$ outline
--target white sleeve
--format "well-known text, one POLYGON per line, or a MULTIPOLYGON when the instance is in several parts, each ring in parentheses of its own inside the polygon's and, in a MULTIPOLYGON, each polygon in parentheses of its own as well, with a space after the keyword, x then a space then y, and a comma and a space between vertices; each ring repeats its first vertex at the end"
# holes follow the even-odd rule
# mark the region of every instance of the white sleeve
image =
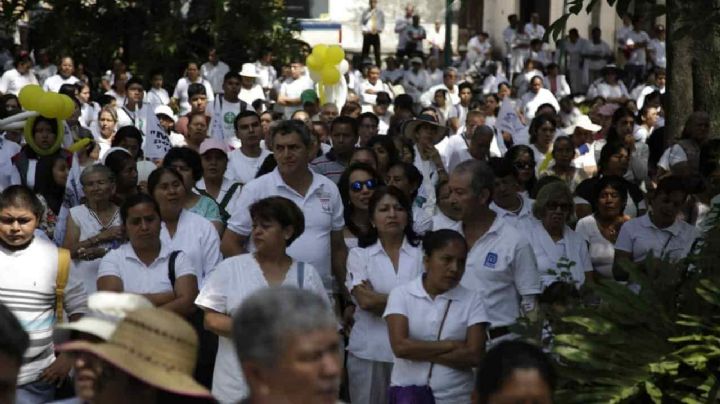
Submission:
POLYGON ((178 100, 182 99, 182 88, 181 90, 182 82, 182 77, 177 83, 174 90, 173 95, 172 97, 178 99, 178 100))
POLYGON ((671 147, 668 157, 668 166, 667 170, 670 170, 674 165, 679 163, 686 162, 688 158, 686 153, 680 145, 677 144, 671 147))
POLYGON ((227 276, 228 271, 233 269, 231 263, 226 260, 219 264, 206 280, 203 286, 195 300, 195 304, 202 308, 210 309, 217 312, 225 314, 230 313, 230 308, 227 307, 227 287, 232 288, 239 285, 231 285, 227 276))
POLYGON ((633 253, 633 238, 631 232, 632 222, 626 222, 620 229, 617 239, 615 243, 615 249, 621 251, 629 253, 633 253))
POLYGON ((187 256, 184 252, 180 251, 177 255, 175 259, 175 275, 176 279, 188 275, 192 275, 199 279, 200 278, 193 267, 191 260, 187 256))
POLYGON ((472 301, 468 315, 467 324, 468 327, 478 324, 490 324, 489 318, 487 312, 486 307, 484 303, 480 294, 474 291, 471 292, 472 301))
POLYGON ((346 266, 347 269, 346 280, 345 284, 348 291, 352 292, 353 288, 369 278, 367 271, 367 262, 368 258, 364 248, 357 247, 351 249, 348 254, 346 266))
POLYGON ((119 255, 119 252, 122 247, 111 251, 103 257, 98 268, 97 280, 98 279, 104 276, 115 276, 122 279, 122 270, 118 264, 114 261, 117 259, 116 256, 119 255))
POLYGON ((335 187, 333 194, 334 201, 333 206, 332 231, 342 231, 345 225, 344 218, 344 207, 338 190, 335 187))
POLYGON ((387 301, 386 308, 383 314, 383 318, 393 314, 399 314, 403 316, 408 317, 408 311, 405 296, 405 287, 395 287, 390 293, 387 301))
POLYGON ((226 227, 231 231, 242 236, 246 236, 250 234, 252 225, 251 216, 250 218, 249 209, 250 205, 256 201, 254 193, 255 184, 251 182, 246 185, 246 186, 241 193, 237 204, 238 210, 231 212, 231 216, 226 227))
POLYGON ((5 72, 0 79, 0 93, 4 93, 3 94, 7 93, 7 92, 9 85, 9 80, 8 76, 10 72, 5 72))
POLYGON ((64 303, 64 308, 68 316, 76 314, 83 314, 88 312, 87 301, 88 296, 82 280, 78 273, 78 272, 71 260, 70 274, 69 272, 68 283, 65 288, 64 303))
POLYGON ((211 84, 206 80, 203 80, 203 84, 206 90, 208 103, 213 102, 215 97, 214 95, 214 91, 211 84))
POLYGON ((514 282, 519 295, 526 295, 539 294, 542 290, 539 272, 538 272, 536 259, 533 250, 528 241, 523 239, 519 242, 515 249, 515 254, 512 267, 514 282))
POLYGON ((304 274, 304 283, 303 288, 313 292, 320 296, 331 309, 333 306, 328 295, 321 278, 317 271, 311 264, 305 263, 304 274))
POLYGON ((203 279, 209 275, 215 268, 218 263, 221 262, 222 258, 220 251, 220 241, 218 233, 214 226, 207 221, 208 225, 205 229, 205 235, 203 238, 203 268, 199 268, 197 272, 202 271, 202 273, 198 273, 198 279, 203 279))

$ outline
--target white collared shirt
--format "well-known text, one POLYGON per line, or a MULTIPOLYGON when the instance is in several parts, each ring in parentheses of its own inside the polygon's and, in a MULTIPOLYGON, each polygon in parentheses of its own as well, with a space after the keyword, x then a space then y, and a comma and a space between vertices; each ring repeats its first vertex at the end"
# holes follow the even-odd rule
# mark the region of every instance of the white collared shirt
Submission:
POLYGON ((561 279, 561 272, 568 272, 578 289, 585 281, 585 273, 594 271, 592 265, 589 254, 587 241, 583 236, 566 226, 561 240, 553 241, 541 222, 537 220, 528 230, 528 238, 533 241, 531 245, 536 257, 538 270, 544 288, 561 279), (558 268, 570 262, 576 262, 568 269, 558 268), (549 273, 555 271, 556 274, 549 273))
POLYGON ((599 229, 594 215, 589 215, 579 220, 576 226, 576 232, 584 237, 589 242, 589 251, 591 262, 596 273, 606 278, 613 279, 612 269, 614 261, 615 251, 613 243, 606 239, 602 234, 599 229))
MULTIPOLYGON (((171 292, 173 288, 169 278, 169 261, 171 253, 176 249, 161 241, 161 249, 159 254, 149 266, 144 264, 137 256, 131 244, 127 242, 118 248, 109 252, 103 257, 98 270, 98 279, 107 276, 116 276, 122 280, 124 292, 140 294, 171 292)), ((185 252, 181 251, 177 256, 175 262, 175 273, 176 279, 188 275, 197 276, 192 264, 185 252)))
MULTIPOLYGON (((520 297, 541 293, 541 283, 533 250, 525 237, 511 225, 497 216, 489 230, 475 242, 468 254, 465 271, 461 284, 468 289, 480 292, 488 312, 488 317, 493 328, 513 324, 521 314, 520 309, 520 297)), ((457 222, 458 226, 452 229, 462 233, 462 222, 457 222)))
POLYGON ((183 209, 180 214, 175 233, 171 238, 164 222, 162 224, 160 238, 163 244, 167 244, 172 250, 178 250, 183 251, 191 265, 196 271, 199 289, 203 285, 205 280, 222 258, 220 252, 220 240, 216 229, 209 220, 193 212, 183 209))
POLYGON ((523 233, 536 221, 532 213, 532 207, 534 200, 530 198, 525 194, 518 193, 518 197, 523 202, 519 212, 515 213, 500 207, 493 202, 491 202, 490 207, 501 219, 505 221, 513 227, 523 233))
POLYGON ((687 256, 695 240, 698 236, 697 229, 693 226, 681 220, 677 220, 669 227, 662 229, 657 228, 650 218, 650 213, 631 220, 623 224, 619 233, 615 246, 616 250, 631 253, 634 262, 643 261, 650 253, 655 257, 677 261, 687 256))
MULTIPOLYGON (((229 213, 239 209, 239 204, 238 206, 239 198, 242 190, 242 186, 240 184, 234 192, 230 197, 230 199, 227 204, 223 207, 225 211, 229 213)), ((227 178, 223 178, 218 197, 213 199, 220 205, 223 200, 230 189, 236 182, 231 180, 227 178)), ((202 177, 196 184, 196 188, 199 190, 206 190, 205 180, 202 177)))
MULTIPOLYGON (((408 322, 408 338, 423 341, 437 341, 442 320, 447 309, 447 314, 439 340, 465 340, 467 336, 467 329, 472 326, 489 322, 488 312, 479 294, 460 285, 434 298, 430 297, 422 284, 422 275, 410 282, 397 287, 390 293, 383 318, 393 315, 400 315, 406 317, 408 322)), ((438 403, 467 403, 473 389, 473 370, 462 371, 436 363, 433 367, 432 377, 429 384, 438 403)), ((430 366, 430 362, 418 361, 395 358, 391 378, 391 386, 427 385, 430 366)))
MULTIPOLYGON (((404 238, 400 251, 397 271, 393 266, 392 262, 379 241, 372 245, 365 248, 354 248, 350 250, 347 261, 347 273, 346 286, 348 290, 352 292, 353 288, 367 281, 371 284, 374 291, 378 293, 389 294, 395 287, 411 281, 423 274, 423 252, 421 247, 412 245, 404 238)), ((355 321, 349 339, 347 350, 357 357, 372 361, 393 362, 393 355, 388 336, 387 326, 384 319, 357 306, 354 317, 355 321)))
POLYGON ((456 228, 459 222, 454 220, 450 218, 441 211, 438 206, 435 214, 432 219, 432 230, 436 230, 448 228, 456 228))
MULTIPOLYGON (((332 293, 331 248, 331 232, 344 229, 343 206, 337 187, 329 178, 311 171, 313 177, 312 182, 305 195, 301 195, 283 181, 279 171, 275 170, 252 181, 245 185, 239 201, 240 209, 232 212, 232 216, 228 222, 228 229, 241 236, 250 236, 252 223, 248 207, 258 200, 272 196, 280 196, 290 199, 303 211, 305 218, 305 229, 301 236, 288 247, 287 254, 295 259, 309 263, 315 267, 322 278, 327 291, 332 293)), ((254 247, 249 239, 249 250, 253 251, 254 247)))

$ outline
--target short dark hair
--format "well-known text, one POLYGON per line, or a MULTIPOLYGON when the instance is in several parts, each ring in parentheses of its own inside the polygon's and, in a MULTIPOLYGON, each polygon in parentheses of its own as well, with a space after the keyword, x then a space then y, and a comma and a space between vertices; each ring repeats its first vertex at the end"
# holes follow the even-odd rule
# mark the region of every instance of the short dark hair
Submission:
POLYGON ((498 158, 497 157, 489 159, 489 164, 492 169, 495 178, 502 178, 512 176, 517 179, 518 177, 518 172, 515 168, 512 161, 508 159, 504 158, 498 158))
POLYGON ((129 162, 135 164, 135 160, 133 158, 130 153, 123 149, 123 150, 118 149, 110 152, 106 154, 104 161, 104 165, 111 170, 116 178, 118 178, 125 167, 129 162))
POLYGON ((414 200, 417 196, 419 189, 422 184, 423 179, 423 175, 415 165, 401 161, 398 161, 388 166, 388 171, 395 167, 400 167, 403 171, 409 183, 417 185, 416 189, 410 196, 411 200, 414 200))
POLYGON ((357 119, 357 124, 361 124, 363 120, 367 119, 371 119, 374 123, 376 125, 380 124, 379 123, 379 118, 374 113, 370 112, 363 112, 357 119))
POLYGON ((120 208, 120 213, 122 224, 126 224, 128 216, 129 209, 134 207, 140 204, 147 203, 151 205, 156 213, 160 216, 161 215, 160 208, 157 202, 154 198, 147 194, 143 193, 139 193, 131 195, 127 198, 120 208))
POLYGON ((223 83, 231 79, 234 79, 241 80, 239 73, 231 70, 232 71, 230 71, 224 75, 223 79, 223 83))
POLYGON ((4 304, 0 303, 0 352, 8 356, 18 367, 22 364, 24 354, 29 345, 29 336, 23 328, 18 320, 14 315, 4 304))
POLYGON ((304 232, 305 226, 305 219, 302 210, 293 202, 286 198, 279 196, 272 196, 257 201, 250 206, 249 210, 252 220, 261 220, 276 221, 283 227, 291 226, 293 229, 293 233, 286 241, 286 246, 288 246, 304 232))
POLYGON ((188 87, 187 91, 188 97, 188 99, 190 99, 194 96, 199 94, 202 95, 206 95, 207 97, 207 91, 203 83, 191 83, 188 87))
POLYGON ((553 127, 553 128, 557 128, 557 123, 554 117, 550 116, 546 114, 542 114, 535 116, 531 122, 529 129, 530 139, 529 139, 531 144, 536 142, 537 138, 537 132, 540 127, 546 123, 550 123, 553 127))
POLYGON ((464 89, 469 89, 472 91, 473 88, 471 84, 467 82, 463 82, 458 85, 459 92, 460 92, 464 89))
POLYGON ((246 109, 246 110, 240 112, 236 117, 233 124, 233 126, 237 131, 237 126, 240 119, 248 117, 253 116, 257 117, 258 120, 260 120, 260 116, 257 112, 250 110, 246 109))
POLYGON ((126 89, 130 87, 130 85, 135 84, 139 84, 144 90, 144 85, 142 81, 139 77, 135 76, 132 77, 126 81, 125 87, 126 89))
POLYGON ((10 207, 25 208, 30 210, 39 222, 43 215, 45 209, 44 207, 34 192, 29 188, 23 185, 12 185, 4 190, 0 195, 0 210, 10 207))
POLYGON ((665 177, 659 181, 653 195, 657 196, 662 193, 667 195, 676 192, 681 192, 688 196, 688 192, 689 193, 685 178, 676 175, 672 175, 665 177))
POLYGON ((603 146, 600 153, 600 157, 597 163, 598 170, 598 174, 603 174, 611 157, 622 149, 626 150, 629 154, 630 153, 627 146, 623 142, 608 142, 603 146))
POLYGON ((422 241, 422 245, 425 256, 430 257, 433 253, 433 252, 446 246, 452 241, 459 241, 463 246, 467 246, 465 238, 457 231, 449 229, 441 229, 436 231, 430 231, 425 234, 422 241))
POLYGON ((118 130, 113 138, 112 147, 119 147, 120 143, 127 138, 132 138, 137 140, 139 145, 142 145, 143 139, 143 134, 139 129, 134 126, 129 125, 123 127, 118 130))
POLYGON ((299 120, 289 120, 278 121, 275 126, 271 126, 271 136, 274 142, 274 140, 277 135, 287 135, 293 133, 295 133, 299 135, 303 144, 307 147, 311 144, 312 139, 308 129, 304 122, 299 120))
POLYGON ((330 133, 332 133, 334 129, 337 125, 349 125, 351 128, 353 133, 357 138, 358 134, 358 120, 349 116, 339 116, 331 121, 330 126, 330 133))
POLYGON ((396 96, 393 103, 395 109, 403 109, 412 111, 414 102, 411 96, 407 94, 401 94, 396 96))
POLYGON ((57 119, 47 117, 40 115, 38 115, 34 120, 32 124, 32 136, 34 136, 37 125, 42 122, 45 122, 49 124, 51 128, 51 130, 57 137, 58 133, 58 124, 57 119))
POLYGON ((173 147, 168 151, 163 160, 162 167, 171 167, 173 162, 177 161, 181 161, 187 164, 191 168, 194 181, 199 181, 202 177, 203 172, 202 167, 202 161, 198 152, 188 147, 173 147))
POLYGON ((539 348, 526 342, 514 340, 512 341, 503 341, 488 351, 478 367, 475 387, 480 404, 487 404, 490 396, 499 391, 516 369, 536 369, 552 393, 555 389, 557 376, 551 361, 539 348))
POLYGON ((182 175, 175 169, 171 167, 164 166, 156 168, 149 176, 148 179, 148 192, 151 197, 154 197, 154 191, 159 183, 161 176, 166 173, 170 174, 174 176, 182 183, 184 188, 184 183, 182 175))
POLYGON ((600 195, 605 188, 610 187, 619 193, 621 198, 626 202, 628 198, 628 189, 626 180, 617 176, 607 175, 600 178, 593 188, 591 199, 591 205, 594 211, 596 211, 600 195))

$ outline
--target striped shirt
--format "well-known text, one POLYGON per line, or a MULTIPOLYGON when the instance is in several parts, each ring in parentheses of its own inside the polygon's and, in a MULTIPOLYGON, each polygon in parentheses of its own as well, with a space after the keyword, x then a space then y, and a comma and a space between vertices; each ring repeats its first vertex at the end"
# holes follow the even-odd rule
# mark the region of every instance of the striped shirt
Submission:
MULTIPOLYGON (((36 237, 27 248, 17 251, 12 251, 0 246, 0 299, 18 319, 30 338, 30 345, 25 354, 18 378, 18 385, 23 385, 38 380, 43 370, 49 366, 55 359, 52 336, 55 323, 55 289, 58 261, 57 247, 50 241, 36 237)), ((76 276, 71 268, 71 275, 65 290, 65 310, 68 315, 85 313, 87 309, 87 296, 81 279, 76 276)))
POLYGON ((312 170, 327 177, 337 185, 342 174, 345 170, 346 166, 340 163, 331 149, 330 151, 314 159, 310 164, 312 170))

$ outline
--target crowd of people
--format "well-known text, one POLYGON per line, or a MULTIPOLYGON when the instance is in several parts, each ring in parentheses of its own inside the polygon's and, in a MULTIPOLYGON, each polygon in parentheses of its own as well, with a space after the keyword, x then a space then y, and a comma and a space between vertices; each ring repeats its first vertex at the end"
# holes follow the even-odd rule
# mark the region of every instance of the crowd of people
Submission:
MULTIPOLYGON (((160 71, 142 79, 118 59, 97 84, 66 55, 54 67, 44 52, 17 54, 15 66, 0 78, 0 119, 23 111, 16 95, 24 85, 36 83, 74 99, 75 114, 65 121, 39 116, 29 119, 26 131, 5 130, 0 141, 0 385, 0 393, 21 404, 50 402, 87 403, 187 401, 333 403, 341 396, 352 403, 417 402, 460 403, 551 402, 556 375, 541 349, 518 341, 511 327, 522 317, 534 318, 543 302, 553 304, 560 284, 573 292, 592 282, 628 282, 627 263, 641 267, 654 258, 681 263, 710 224, 711 210, 720 207, 720 142, 711 138, 710 117, 700 110, 690 115, 680 136, 665 131, 664 69, 658 47, 629 19, 619 43, 627 60, 624 70, 608 63, 613 51, 597 55, 599 32, 585 42, 571 29, 558 64, 542 42, 544 30, 535 14, 526 26, 510 17, 504 56, 498 58, 485 33, 471 39, 461 65, 440 70, 437 57, 406 47, 380 67, 379 60, 352 64, 344 79, 349 91, 344 104, 323 103, 300 58, 276 65, 271 50, 262 50, 259 60, 230 68, 212 48, 205 63, 190 62, 170 93, 160 71), (490 68, 482 81, 477 80, 480 65, 490 68)), ((364 25, 368 42, 383 28, 384 17, 373 0, 364 25)), ((412 7, 407 8, 408 29, 419 26, 412 7)))

